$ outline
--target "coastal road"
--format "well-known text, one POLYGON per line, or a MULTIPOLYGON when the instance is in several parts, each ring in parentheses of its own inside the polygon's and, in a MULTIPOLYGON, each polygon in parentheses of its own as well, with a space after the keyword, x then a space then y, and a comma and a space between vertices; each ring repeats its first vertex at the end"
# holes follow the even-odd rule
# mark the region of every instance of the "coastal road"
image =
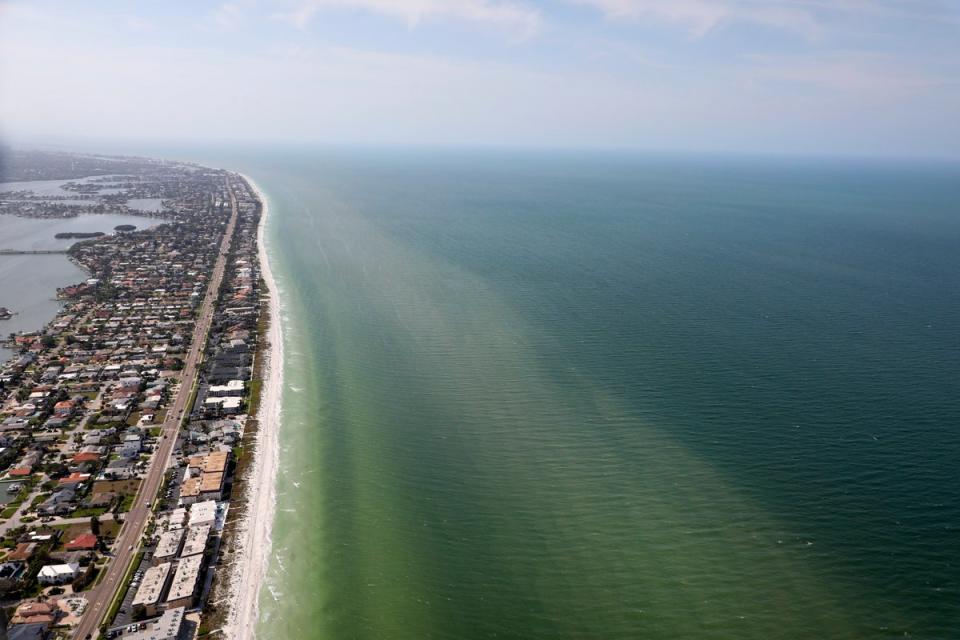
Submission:
POLYGON ((82 639, 96 636, 140 542, 151 513, 151 508, 163 480, 177 438, 182 416, 187 407, 198 373, 198 366, 202 356, 213 317, 214 308, 226 266, 226 261, 238 216, 237 199, 228 181, 231 204, 231 215, 197 320, 188 354, 181 374, 181 383, 174 402, 169 406, 162 428, 162 435, 148 471, 130 511, 126 513, 122 529, 114 545, 114 557, 99 584, 87 594, 88 605, 72 637, 82 639))

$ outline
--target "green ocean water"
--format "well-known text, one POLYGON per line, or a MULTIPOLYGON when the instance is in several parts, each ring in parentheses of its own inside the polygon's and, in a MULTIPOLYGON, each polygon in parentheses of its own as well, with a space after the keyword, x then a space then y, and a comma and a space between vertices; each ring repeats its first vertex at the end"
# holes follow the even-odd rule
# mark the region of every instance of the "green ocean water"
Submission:
POLYGON ((273 561, 261 596, 260 638, 372 639, 377 638, 960 638, 960 396, 960 301, 960 168, 942 165, 568 154, 345 151, 262 153, 236 160, 270 198, 269 251, 281 294, 286 361, 273 561))

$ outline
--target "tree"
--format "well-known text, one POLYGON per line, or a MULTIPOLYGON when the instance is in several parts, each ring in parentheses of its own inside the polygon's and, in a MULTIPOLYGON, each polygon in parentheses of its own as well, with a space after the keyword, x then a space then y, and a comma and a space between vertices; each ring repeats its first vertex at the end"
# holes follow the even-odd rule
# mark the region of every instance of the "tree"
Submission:
POLYGON ((95 515, 91 517, 90 524, 91 533, 96 536, 100 537, 100 522, 97 516, 95 515))
POLYGON ((6 599, 11 598, 20 591, 20 586, 17 581, 9 578, 0 578, 0 597, 6 599))

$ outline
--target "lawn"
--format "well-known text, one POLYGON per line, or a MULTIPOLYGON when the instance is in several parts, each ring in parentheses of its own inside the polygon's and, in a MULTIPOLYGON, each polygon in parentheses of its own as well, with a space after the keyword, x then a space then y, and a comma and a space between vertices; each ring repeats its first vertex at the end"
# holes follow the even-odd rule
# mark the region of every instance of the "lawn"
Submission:
POLYGON ((82 517, 86 517, 101 516, 109 510, 105 507, 90 507, 86 508, 81 508, 74 511, 69 517, 73 518, 82 517))
POLYGON ((119 507, 119 511, 123 513, 128 512, 132 508, 135 498, 135 494, 128 494, 130 495, 125 495, 119 507))

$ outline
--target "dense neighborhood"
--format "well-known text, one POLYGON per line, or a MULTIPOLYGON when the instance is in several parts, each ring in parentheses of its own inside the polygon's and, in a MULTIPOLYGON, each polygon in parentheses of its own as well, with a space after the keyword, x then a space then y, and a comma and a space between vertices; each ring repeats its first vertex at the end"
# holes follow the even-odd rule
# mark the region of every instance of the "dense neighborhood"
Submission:
POLYGON ((131 198, 161 198, 163 224, 144 230, 120 231, 73 244, 68 256, 90 276, 55 293, 63 302, 62 311, 42 330, 5 337, 15 356, 0 367, 0 598, 10 640, 80 637, 159 639, 191 638, 210 631, 202 612, 216 577, 239 464, 243 463, 258 395, 257 367, 265 320, 256 235, 262 206, 249 184, 239 175, 189 164, 60 154, 35 154, 23 159, 20 180, 86 178, 77 190, 82 204, 39 203, 28 193, 0 193, 0 215, 67 216, 115 209, 131 198), (142 502, 145 518, 136 512, 142 502))

